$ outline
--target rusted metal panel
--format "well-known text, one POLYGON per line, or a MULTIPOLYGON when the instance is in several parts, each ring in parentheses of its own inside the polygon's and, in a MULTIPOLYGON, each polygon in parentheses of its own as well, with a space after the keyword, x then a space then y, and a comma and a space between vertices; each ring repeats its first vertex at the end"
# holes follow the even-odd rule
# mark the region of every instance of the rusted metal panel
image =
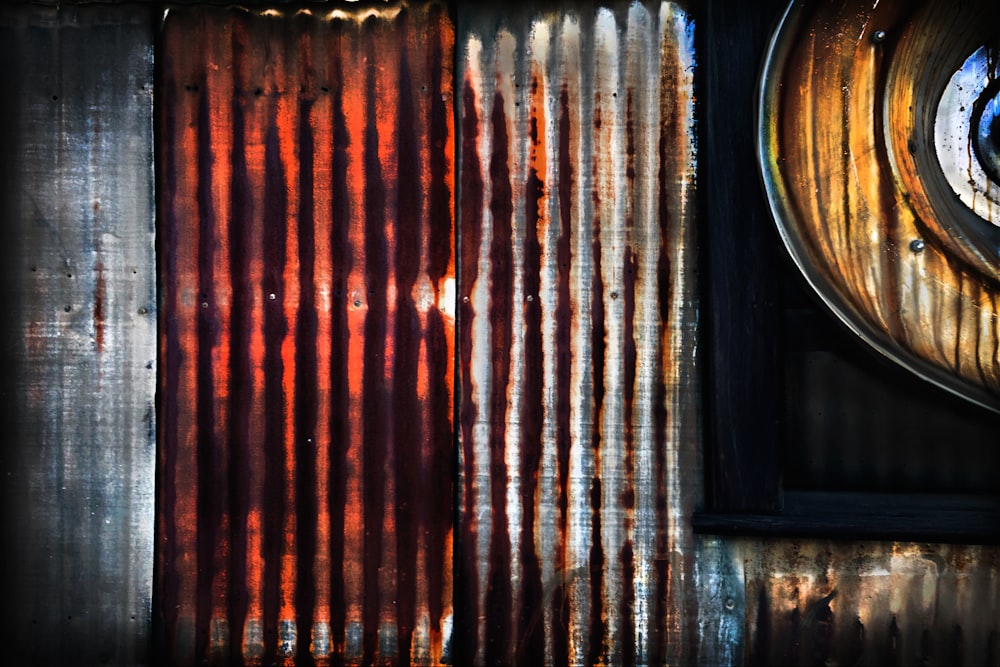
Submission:
POLYGON ((5 100, 0 107, 0 164, 3 168, 0 208, 3 261, 0 294, 4 319, 2 480, 4 509, 4 655, 9 664, 135 664, 146 660, 152 587, 154 495, 155 285, 153 227, 152 21, 146 9, 6 7, 0 10, 0 80, 5 100))
POLYGON ((1000 665, 1000 549, 980 547, 860 542, 743 541, 738 548, 746 554, 748 661, 755 664, 926 665, 1000 665))
POLYGON ((160 161, 162 325, 160 331, 160 490, 157 602, 164 651, 174 663, 438 663, 445 655, 451 625, 452 453, 454 302, 452 23, 440 4, 395 5, 346 11, 199 9, 171 10, 165 21, 161 64, 160 161))
POLYGON ((695 327, 693 21, 681 6, 667 2, 623 2, 597 7, 569 3, 547 12, 469 8, 461 14, 457 79, 460 119, 460 513, 455 655, 459 664, 639 664, 694 660, 697 640, 693 542, 686 521, 702 489, 697 454, 695 327))

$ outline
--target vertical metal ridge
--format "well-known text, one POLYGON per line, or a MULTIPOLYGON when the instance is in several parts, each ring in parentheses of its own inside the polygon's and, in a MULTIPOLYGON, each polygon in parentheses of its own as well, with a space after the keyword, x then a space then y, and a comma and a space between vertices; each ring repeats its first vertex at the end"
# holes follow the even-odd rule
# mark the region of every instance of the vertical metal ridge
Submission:
POLYGON ((459 47, 462 134, 461 249, 462 349, 460 567, 461 594, 456 661, 480 664, 641 664, 665 661, 681 642, 681 608, 693 611, 693 599, 670 600, 671 562, 685 575, 683 553, 693 542, 681 519, 693 508, 697 489, 674 492, 671 465, 695 466, 694 404, 694 223, 689 201, 694 169, 691 19, 673 3, 618 3, 588 11, 472 12, 461 27, 459 47))
POLYGON ((168 661, 248 664, 439 663, 446 657, 451 621, 451 355, 454 348, 453 177, 450 56, 455 37, 445 9, 431 5, 317 15, 223 9, 172 9, 164 25, 162 133, 163 282, 161 480, 158 600, 168 661))

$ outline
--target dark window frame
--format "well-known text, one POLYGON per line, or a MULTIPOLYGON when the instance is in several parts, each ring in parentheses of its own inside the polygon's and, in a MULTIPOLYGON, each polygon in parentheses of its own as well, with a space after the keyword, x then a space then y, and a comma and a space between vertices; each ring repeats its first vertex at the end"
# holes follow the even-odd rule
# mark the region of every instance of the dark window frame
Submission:
MULTIPOLYGON (((698 34, 699 207, 701 212, 704 378, 704 413, 706 488, 706 506, 691 517, 697 533, 843 539, 869 539, 972 544, 1000 544, 1000 495, 968 493, 873 493, 785 488, 783 453, 783 337, 781 295, 784 281, 795 279, 805 284, 783 249, 769 209, 756 163, 758 74, 769 39, 787 4, 785 0, 751 3, 711 0, 703 5, 698 34)), ((873 351, 866 350, 872 364, 883 363, 873 351)))

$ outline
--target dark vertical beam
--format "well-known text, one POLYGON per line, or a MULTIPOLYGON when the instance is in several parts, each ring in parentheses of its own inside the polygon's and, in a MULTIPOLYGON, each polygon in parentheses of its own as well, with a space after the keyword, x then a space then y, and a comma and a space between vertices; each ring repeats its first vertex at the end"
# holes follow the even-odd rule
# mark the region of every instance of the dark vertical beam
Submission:
POLYGON ((699 207, 702 212, 706 300, 704 340, 707 362, 705 393, 708 443, 709 501, 713 510, 770 512, 781 509, 780 443, 779 288, 780 257, 763 190, 757 175, 756 130, 757 69, 784 1, 742 3, 729 0, 710 0, 703 6, 696 49, 700 56, 697 83, 699 106, 699 207))

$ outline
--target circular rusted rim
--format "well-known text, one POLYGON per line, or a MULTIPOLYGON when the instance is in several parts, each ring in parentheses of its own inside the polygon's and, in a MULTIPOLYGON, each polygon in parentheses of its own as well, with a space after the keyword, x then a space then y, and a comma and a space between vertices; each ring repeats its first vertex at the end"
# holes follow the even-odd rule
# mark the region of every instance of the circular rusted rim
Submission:
POLYGON ((776 228, 788 253, 812 289, 846 327, 875 351, 919 377, 938 386, 959 397, 1000 414, 1000 397, 909 352, 851 307, 836 285, 830 283, 812 266, 807 246, 795 231, 794 216, 779 165, 778 114, 781 81, 790 47, 802 16, 804 1, 792 0, 786 8, 769 41, 762 64, 758 91, 756 148, 763 185, 776 228))

